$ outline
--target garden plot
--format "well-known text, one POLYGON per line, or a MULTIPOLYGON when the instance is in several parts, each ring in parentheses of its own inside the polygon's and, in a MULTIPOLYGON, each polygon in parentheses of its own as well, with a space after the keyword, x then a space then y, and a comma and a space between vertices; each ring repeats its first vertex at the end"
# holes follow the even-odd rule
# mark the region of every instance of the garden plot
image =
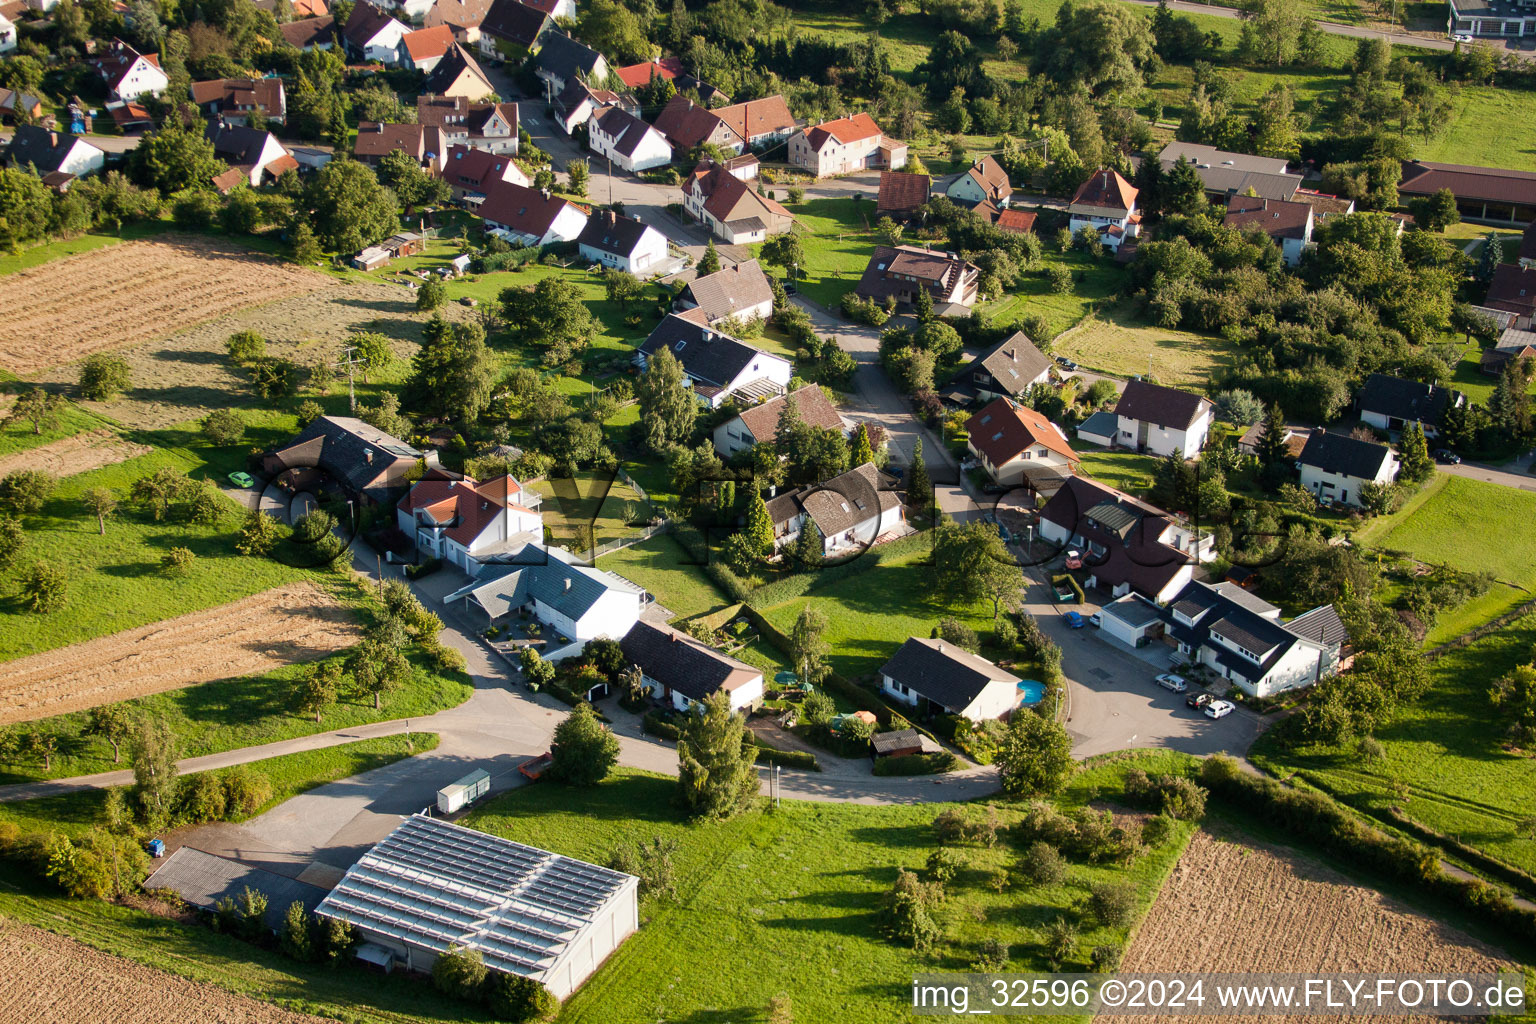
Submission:
POLYGON ((0 477, 21 469, 38 469, 62 478, 124 461, 150 451, 150 447, 126 441, 104 428, 61 439, 5 457, 0 457, 0 477))
POLYGON ((361 633, 348 608, 313 583, 295 583, 259 593, 235 602, 3 663, 0 673, 0 725, 50 716, 227 678, 260 675, 290 663, 320 659, 354 644, 361 633))
POLYGON ((8 314, 0 324, 0 367, 21 375, 170 333, 238 309, 324 288, 330 283, 326 276, 213 240, 173 237, 173 240, 129 242, 72 256, 0 278, 0 306, 8 314))

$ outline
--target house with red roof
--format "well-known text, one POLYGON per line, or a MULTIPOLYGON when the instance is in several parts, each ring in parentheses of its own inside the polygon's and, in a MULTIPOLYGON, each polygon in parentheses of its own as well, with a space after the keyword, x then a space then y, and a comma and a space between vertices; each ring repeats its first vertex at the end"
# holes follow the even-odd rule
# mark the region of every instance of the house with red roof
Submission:
POLYGON ((402 67, 426 73, 432 72, 455 43, 455 32, 449 25, 439 25, 404 33, 399 42, 397 63, 402 67))
POLYGON ((995 482, 1006 487, 1025 485, 1054 492, 1054 488, 1042 488, 1036 485, 1036 477, 1054 478, 1039 483, 1050 483, 1059 478, 1073 474, 1080 458, 1071 447, 1061 429, 1035 410, 1017 405, 1005 397, 998 397, 967 420, 968 448, 995 482))
POLYGON ((397 505, 397 523, 423 555, 442 559, 473 574, 483 557, 542 542, 541 495, 506 474, 480 483, 438 467, 429 470, 397 505))
POLYGON ((1138 190, 1113 169, 1102 169, 1097 171, 1077 189, 1068 206, 1069 228, 1074 235, 1086 226, 1098 232, 1104 244, 1112 249, 1118 249, 1122 242, 1137 235, 1139 231, 1140 216, 1137 210, 1138 190))
POLYGON ((483 196, 498 183, 511 183, 527 187, 532 183, 510 156, 477 149, 462 145, 451 145, 439 174, 450 186, 454 198, 462 199, 468 196, 483 196))
POLYGON ((775 200, 759 194, 724 167, 708 160, 697 166, 682 184, 684 207, 688 214, 708 227, 716 237, 730 244, 743 244, 763 241, 770 235, 789 230, 793 222, 793 215, 775 200))
POLYGON ((1012 189, 1007 173, 993 156, 988 155, 977 161, 950 184, 945 193, 951 200, 969 206, 990 203, 997 208, 1005 208, 1009 205, 1012 189))
POLYGON ((776 95, 716 109, 707 109, 680 93, 670 101, 653 122, 655 128, 665 136, 675 149, 687 150, 706 142, 738 154, 748 147, 765 146, 789 137, 795 130, 796 124, 783 97, 776 95))
POLYGON ((1223 223, 1240 229, 1257 227, 1270 237, 1281 250, 1287 266, 1297 266, 1306 247, 1310 246, 1315 223, 1314 208, 1312 204, 1238 195, 1230 198, 1223 223))
POLYGON ((515 244, 541 246, 563 241, 576 241, 586 226, 588 215, 586 209, 542 191, 507 182, 492 182, 479 209, 486 230, 515 244))
POLYGON ((802 130, 791 137, 788 146, 788 161, 819 178, 847 174, 874 168, 897 170, 906 164, 907 148, 904 142, 887 138, 869 114, 861 112, 850 118, 831 120, 802 130))

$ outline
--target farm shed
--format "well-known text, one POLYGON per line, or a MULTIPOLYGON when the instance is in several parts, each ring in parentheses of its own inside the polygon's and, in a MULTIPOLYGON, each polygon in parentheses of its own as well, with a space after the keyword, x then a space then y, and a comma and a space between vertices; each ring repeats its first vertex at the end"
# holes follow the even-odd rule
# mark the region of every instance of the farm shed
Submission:
POLYGON ((1079 441, 1108 447, 1113 443, 1118 427, 1118 420, 1114 413, 1102 410, 1092 414, 1077 427, 1076 436, 1079 441))
POLYGON ((237 898, 247 886, 263 894, 267 900, 266 921, 273 928, 281 927, 286 910, 296 899, 313 913, 326 894, 324 889, 256 867, 187 847, 180 847, 144 883, 145 890, 166 889, 174 891, 189 904, 211 912, 223 898, 237 898))
POLYGON ((383 266, 390 260, 390 252, 380 247, 375 246, 364 249, 352 258, 351 263, 355 269, 370 271, 383 266))
POLYGON ((638 926, 638 878, 417 814, 409 818, 358 861, 319 906, 318 915, 352 923, 365 941, 388 950, 410 970, 428 970, 439 955, 452 947, 477 951, 488 969, 535 978, 561 999, 568 997, 638 926))
POLYGON ((875 734, 870 740, 876 757, 939 753, 943 748, 929 736, 911 728, 875 734))

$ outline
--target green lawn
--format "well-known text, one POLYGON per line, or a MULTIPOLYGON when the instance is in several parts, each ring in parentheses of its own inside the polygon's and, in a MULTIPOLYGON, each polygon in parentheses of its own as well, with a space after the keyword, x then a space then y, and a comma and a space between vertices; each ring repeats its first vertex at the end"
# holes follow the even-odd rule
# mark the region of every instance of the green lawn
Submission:
POLYGON ((600 557, 597 561, 597 568, 616 573, 644 588, 677 617, 690 618, 723 607, 727 602, 681 545, 670 534, 662 533, 640 543, 600 557))
MULTIPOLYGON (((862 199, 844 198, 812 199, 790 208, 800 228, 805 263, 796 270, 796 283, 803 294, 826 307, 837 310, 843 295, 857 284, 867 266, 875 245, 880 244, 871 230, 877 218, 873 195, 862 199)), ((754 255, 761 247, 753 246, 754 255)))
POLYGON ((1148 373, 1159 383, 1175 387, 1202 389, 1214 377, 1236 363, 1238 347, 1223 339, 1182 330, 1157 327, 1137 323, 1119 308, 1112 308, 1103 316, 1089 316, 1067 335, 1057 338, 1052 346, 1052 353, 1067 356, 1085 369, 1126 377, 1148 373))
MULTIPOLYGON (((439 738, 436 733, 412 733, 409 747, 403 735, 378 737, 311 751, 306 751, 250 762, 250 768, 266 777, 272 785, 272 795, 255 813, 261 813, 298 794, 322 785, 382 767, 406 757, 432 750, 437 746, 439 738)), ((101 821, 107 790, 92 790, 34 800, 0 804, 0 821, 12 822, 24 831, 59 831, 72 835, 86 831, 101 821)))
POLYGON ((26 611, 18 598, 19 582, 14 571, 0 582, 0 661, 31 654, 235 600, 278 585, 304 579, 329 579, 331 575, 293 568, 270 558, 245 558, 234 552, 234 536, 240 521, 240 509, 227 498, 225 519, 217 525, 197 525, 169 519, 158 523, 141 511, 126 507, 107 527, 106 536, 98 535, 96 520, 81 508, 80 495, 91 486, 109 487, 124 501, 133 481, 160 467, 196 468, 196 463, 183 451, 158 450, 116 465, 64 479, 40 513, 23 517, 26 540, 18 565, 44 558, 65 568, 69 579, 66 607, 47 615, 26 611), (160 571, 161 557, 173 546, 188 546, 197 558, 185 579, 167 579, 160 571))
MULTIPOLYGON (((1012 291, 1001 297, 977 306, 977 312, 990 322, 1009 323, 1026 314, 1042 315, 1050 324, 1053 337, 1076 325, 1124 286, 1126 279, 1125 270, 1107 257, 1095 261, 1091 255, 1073 250, 1065 253, 1055 252, 1053 245, 1043 256, 1041 272, 1025 275, 1012 291), (1052 292, 1043 270, 1050 265, 1063 265, 1073 273, 1071 290, 1060 294, 1052 292)), ((1130 372, 1147 372, 1144 365, 1130 372)))
POLYGON ((1155 488, 1155 473, 1160 461, 1157 457, 1121 451, 1112 451, 1084 446, 1074 448, 1081 458, 1080 473, 1110 487, 1138 497, 1146 498, 1155 488))
POLYGON ((1287 752, 1261 737, 1251 756, 1279 775, 1298 769, 1313 773, 1329 788, 1364 801, 1365 806, 1381 813, 1394 801, 1393 785, 1401 782, 1411 790, 1404 810, 1410 817, 1531 872, 1536 872, 1536 843, 1515 837, 1514 826, 1520 817, 1531 814, 1536 786, 1536 759, 1514 755, 1502 750, 1503 724, 1486 697, 1491 681, 1531 658, 1536 641, 1536 616, 1527 617, 1463 649, 1450 651, 1432 664, 1430 685, 1419 700, 1401 711, 1396 721, 1375 733, 1387 753, 1381 762, 1365 762, 1354 749, 1313 746, 1287 752))
POLYGON ((552 532, 556 542, 577 550, 620 538, 635 531, 624 519, 630 509, 647 515, 649 507, 630 486, 621 479, 605 471, 585 470, 572 477, 548 478, 537 483, 534 488, 546 498, 541 507, 545 527, 552 532))
POLYGON ((1499 581, 1490 592, 1461 607, 1441 614, 1427 639, 1431 645, 1452 638, 1536 596, 1536 542, 1527 526, 1536 518, 1536 493, 1448 474, 1441 485, 1423 501, 1412 504, 1383 524, 1373 524, 1364 542, 1427 562, 1447 565, 1460 570, 1490 572, 1499 581))
MULTIPOLYGON (((0 423, 0 457, 27 450, 84 432, 111 426, 111 422, 72 402, 66 402, 59 411, 57 423, 51 427, 46 427, 39 433, 35 432, 31 423, 18 421, 5 425, 0 423)), ((18 386, 12 389, 13 393, 20 393, 24 388, 18 386)))
MULTIPOLYGON (((759 609, 771 624, 788 635, 801 610, 809 604, 827 616, 828 626, 825 638, 832 648, 828 660, 832 669, 851 680, 877 670, 909 636, 927 637, 942 618, 957 617, 982 634, 992 629, 992 608, 988 601, 961 607, 938 599, 933 592, 933 572, 925 548, 884 558, 875 566, 789 601, 759 609)), ((864 558, 877 557, 866 552, 864 558)))
MULTIPOLYGON (((940 916, 945 938, 928 954, 916 954, 881 938, 874 918, 880 894, 890 887, 899 866, 919 868, 936 845, 929 823, 950 804, 872 806, 785 801, 777 810, 750 812, 724 823, 687 824, 671 804, 675 780, 622 770, 594 789, 577 791, 553 786, 526 787, 496 799, 468 820, 475 828, 602 864, 619 843, 674 839, 678 898, 674 904, 646 903, 640 928, 566 1005, 560 1021, 638 1024, 656 1021, 757 1021, 773 995, 788 993, 798 1020, 869 1024, 912 1019, 905 1009, 913 971, 965 971, 983 941, 994 936, 1010 944, 1013 970, 1043 970, 1042 928, 1057 915, 1068 914, 1087 884, 1112 879, 1133 882, 1146 909, 1187 841, 1189 828, 1127 869, 1073 866, 1064 885, 993 892, 983 884, 988 872, 1017 862, 1006 840, 993 849, 963 848, 966 863, 940 916), (731 969, 721 969, 722 950, 730 950, 731 969)), ((1069 805, 1116 791, 1128 761, 1084 772, 1061 801, 1069 805)), ((1096 927, 1089 920, 1066 970, 1084 970, 1088 951, 1098 944, 1125 942, 1125 931, 1096 927)), ((1133 762, 1154 771, 1174 767, 1176 757, 1164 754, 1133 762)), ((1018 819, 1017 808, 1001 807, 1004 823, 1018 819)))

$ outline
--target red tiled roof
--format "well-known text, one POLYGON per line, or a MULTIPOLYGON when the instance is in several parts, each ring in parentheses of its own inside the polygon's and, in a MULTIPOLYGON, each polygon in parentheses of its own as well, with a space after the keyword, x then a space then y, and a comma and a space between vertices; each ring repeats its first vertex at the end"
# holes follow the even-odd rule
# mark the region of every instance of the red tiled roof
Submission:
POLYGON ((989 155, 976 162, 965 174, 975 180, 988 200, 998 201, 1012 194, 1012 189, 1007 174, 995 158, 989 155))
POLYGON ((615 69, 614 74, 630 88, 638 88, 649 84, 653 77, 662 80, 674 80, 682 74, 683 68, 682 62, 678 58, 672 57, 656 61, 639 63, 615 69))
POLYGON ((911 212, 927 202, 931 191, 931 179, 930 175, 891 171, 881 171, 877 203, 877 211, 911 212))
POLYGON ((524 512, 533 511, 521 504, 522 486, 511 476, 502 476, 477 484, 473 479, 453 480, 430 477, 419 480, 399 506, 408 513, 424 511, 440 524, 457 519, 455 525, 445 530, 445 536, 463 545, 469 545, 506 509, 524 512))
POLYGON ((1528 268, 1515 264, 1499 264, 1491 280, 1485 305, 1494 308, 1529 316, 1536 315, 1536 268, 1528 268))
POLYGON ((1001 230, 1024 234, 1030 233, 1033 229, 1038 216, 1036 213, 1012 209, 1004 209, 999 212, 995 220, 995 225, 1001 230))
POLYGON ((739 417, 751 432, 757 443, 771 442, 775 438, 780 417, 787 402, 793 399, 798 416, 810 426, 839 431, 846 429, 844 422, 819 385, 810 384, 786 396, 780 396, 741 412, 739 417))
POLYGON ((567 201, 553 196, 545 196, 541 191, 508 182, 494 181, 486 183, 486 198, 479 209, 482 218, 506 226, 516 232, 540 238, 546 233, 564 208, 570 205, 567 201))
POLYGON ((1139 191, 1132 186, 1117 172, 1111 169, 1103 169, 1096 172, 1078 188, 1071 201, 1071 205, 1079 205, 1110 209, 1131 210, 1134 206, 1139 191))
POLYGON ((827 121, 806 130, 813 150, 819 150, 829 137, 844 145, 860 140, 881 136, 881 130, 868 113, 862 112, 851 117, 827 121))
POLYGON ((1536 205, 1536 173, 1496 168, 1449 164, 1413 160, 1402 163, 1402 179, 1397 187, 1401 194, 1413 196, 1430 195, 1443 188, 1449 189, 1457 198, 1511 204, 1536 205))
POLYGON ((446 24, 405 33, 402 37, 402 41, 412 61, 419 61, 442 57, 455 42, 453 29, 446 24))
POLYGON ((713 112, 695 103, 686 96, 679 94, 672 98, 654 120, 653 126, 680 149, 687 149, 697 145, 709 138, 721 122, 713 112))
POLYGON ((985 456, 994 466, 1002 466, 1035 445, 1041 445, 1074 463, 1080 459, 1058 430, 1041 414, 1031 409, 1015 405, 1005 398, 997 398, 974 415, 965 423, 971 445, 985 456))
POLYGON ((794 120, 782 95, 774 95, 721 108, 712 112, 717 119, 725 124, 746 142, 757 136, 794 128, 794 120))

